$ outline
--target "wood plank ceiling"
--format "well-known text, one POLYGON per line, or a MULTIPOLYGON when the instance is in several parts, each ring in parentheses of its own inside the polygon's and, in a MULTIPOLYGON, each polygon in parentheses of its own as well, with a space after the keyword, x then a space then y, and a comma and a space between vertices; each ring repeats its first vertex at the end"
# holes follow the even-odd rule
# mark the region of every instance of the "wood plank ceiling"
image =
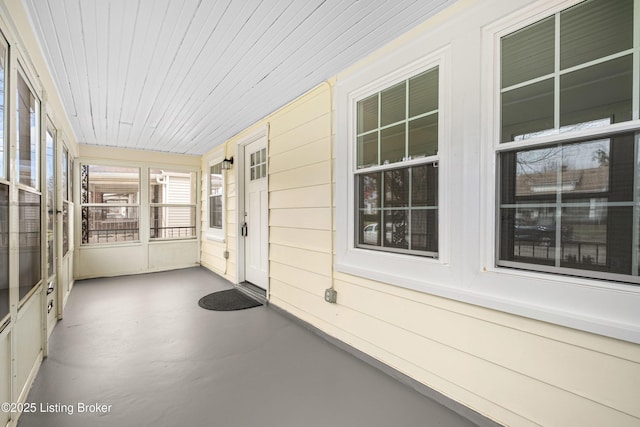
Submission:
POLYGON ((408 30, 456 0, 24 0, 79 143, 201 155, 408 30))

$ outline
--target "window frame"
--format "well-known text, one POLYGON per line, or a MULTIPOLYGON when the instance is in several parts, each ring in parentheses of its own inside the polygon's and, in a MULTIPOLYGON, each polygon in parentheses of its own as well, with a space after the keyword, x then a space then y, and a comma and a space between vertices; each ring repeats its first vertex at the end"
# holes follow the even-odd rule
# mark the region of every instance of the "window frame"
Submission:
POLYGON ((142 218, 144 213, 142 209, 143 203, 142 197, 143 195, 143 186, 146 180, 143 181, 143 171, 145 169, 141 166, 132 166, 124 162, 119 163, 105 162, 98 162, 85 160, 79 164, 80 176, 81 183, 80 188, 80 222, 81 232, 79 237, 80 245, 84 247, 117 245, 140 244, 142 241, 143 226, 145 222, 142 218), (83 192, 82 185, 82 169, 84 166, 91 167, 91 166, 125 168, 133 169, 137 170, 138 180, 138 197, 137 203, 123 203, 110 205, 106 203, 96 203, 84 202, 82 192, 83 192), (137 231, 138 235, 137 239, 127 240, 118 240, 110 242, 83 242, 83 237, 84 219, 82 213, 83 209, 94 207, 114 207, 137 208, 138 212, 137 221, 138 219, 137 231))
POLYGON ((4 49, 4 52, 2 60, 4 64, 2 71, 3 75, 3 89, 0 95, 2 99, 2 111, 0 119, 2 122, 2 142, 0 146, 2 154, 0 157, 0 182, 4 182, 8 183, 10 178, 9 174, 10 164, 10 160, 12 153, 10 149, 10 135, 11 127, 7 125, 10 119, 9 110, 14 107, 11 104, 11 97, 8 90, 12 89, 8 84, 10 74, 9 53, 9 45, 3 34, 0 31, 0 47, 4 49))
POLYGON ((221 174, 222 182, 221 187, 222 191, 221 198, 222 224, 220 228, 210 226, 210 207, 211 187, 210 172, 212 167, 217 164, 221 164, 224 159, 224 153, 219 154, 209 158, 206 162, 207 167, 204 175, 205 185, 202 185, 206 192, 205 197, 205 218, 206 224, 205 228, 205 239, 220 242, 226 242, 226 220, 227 216, 226 207, 226 190, 227 178, 225 170, 221 168, 221 174))
MULTIPOLYGON (((586 142, 601 138, 607 138, 626 133, 636 133, 635 138, 636 152, 640 144, 640 127, 638 107, 640 102, 639 71, 636 65, 633 78, 635 83, 632 89, 632 116, 631 120, 588 129, 563 131, 560 114, 559 99, 561 95, 560 88, 556 82, 553 93, 554 101, 554 129, 541 136, 531 136, 525 139, 503 142, 501 112, 502 108, 500 98, 503 91, 510 88, 502 89, 500 82, 502 77, 501 56, 501 42, 503 37, 545 19, 551 18, 555 20, 555 51, 553 79, 558 82, 563 74, 587 68, 595 63, 599 64, 630 55, 637 66, 640 55, 640 40, 638 40, 640 31, 636 27, 632 48, 562 70, 559 69, 562 59, 558 50, 560 46, 560 24, 559 17, 562 12, 585 1, 577 0, 570 2, 562 2, 545 12, 541 12, 519 24, 515 24, 495 34, 495 56, 496 60, 495 73, 495 109, 494 116, 495 132, 492 137, 496 168, 495 175, 495 203, 494 246, 495 252, 492 264, 497 268, 506 267, 559 275, 573 275, 581 277, 640 284, 640 276, 601 272, 555 266, 549 267, 524 262, 500 260, 500 229, 499 220, 501 212, 500 202, 501 174, 499 168, 499 158, 504 153, 516 153, 532 149, 560 146, 576 142, 586 142)), ((640 3, 635 1, 635 16, 639 13, 640 3)), ((638 183, 635 182, 634 199, 638 198, 638 183)), ((631 255, 637 257, 637 247, 633 247, 631 255)), ((640 171, 636 170, 632 172, 635 180, 640 171)), ((522 83, 530 84, 532 79, 522 83)), ((636 208, 633 215, 637 218, 636 208)), ((634 204, 639 202, 634 200, 634 204)))
MULTIPOLYGON (((640 339, 640 319, 637 313, 637 307, 640 302, 640 286, 593 278, 498 266, 499 206, 500 177, 497 165, 498 153, 523 148, 521 141, 501 143, 500 60, 500 43, 502 37, 578 4, 584 0, 552 0, 538 2, 507 14, 482 28, 482 67, 481 106, 482 140, 480 170, 480 277, 484 277, 475 288, 476 295, 463 299, 516 314, 624 340, 639 343, 640 339)), ((634 103, 632 120, 592 130, 579 130, 563 134, 545 135, 530 139, 527 148, 539 148, 556 143, 568 143, 589 140, 606 135, 634 132, 640 129, 637 102, 634 103)), ((640 40, 640 29, 635 25, 634 41, 640 40)), ((640 56, 636 53, 634 57, 634 67, 638 67, 640 56)), ((635 0, 636 8, 640 2, 635 0)))
POLYGON ((156 241, 166 241, 189 240, 197 239, 197 203, 196 186, 197 174, 195 171, 183 170, 176 168, 147 167, 146 171, 148 175, 148 184, 149 204, 149 239, 151 242, 156 241), (151 189, 151 171, 159 169, 165 170, 169 173, 179 173, 191 175, 190 190, 191 201, 188 203, 162 203, 152 202, 151 189), (188 228, 193 228, 193 236, 163 237, 151 237, 152 224, 151 223, 151 212, 153 208, 165 208, 163 207, 169 208, 173 207, 184 208, 188 207, 193 209, 193 225, 188 228))
MULTIPOLYGON (((351 136, 355 141, 355 145, 352 149, 354 154, 352 159, 353 163, 351 172, 354 180, 354 203, 359 206, 361 196, 358 184, 361 178, 369 174, 378 174, 382 177, 378 199, 383 206, 379 208, 380 214, 378 225, 378 230, 385 229, 385 235, 380 238, 380 245, 367 244, 366 242, 359 242, 355 236, 363 227, 358 211, 359 207, 354 208, 354 246, 363 249, 427 257, 435 259, 439 258, 439 250, 431 251, 399 248, 391 246, 385 246, 386 232, 385 212, 392 210, 407 212, 407 221, 409 225, 409 245, 413 236, 411 232, 412 227, 411 214, 419 210, 412 206, 413 196, 411 189, 413 168, 431 166, 439 172, 440 156, 438 140, 438 153, 431 155, 427 155, 413 159, 409 158, 391 163, 380 158, 377 165, 358 166, 358 144, 357 139, 361 136, 376 132, 379 136, 377 140, 377 147, 378 155, 381 155, 382 138, 381 134, 384 130, 401 125, 405 127, 404 146, 405 155, 408 151, 410 142, 410 128, 409 124, 413 121, 436 115, 439 120, 440 114, 439 102, 436 108, 425 113, 416 115, 412 117, 409 112, 409 88, 411 80, 423 74, 437 72, 439 81, 439 65, 419 72, 370 94, 353 98, 356 124, 358 120, 358 103, 376 95, 378 108, 378 122, 374 129, 358 134, 357 132, 351 136), (398 170, 408 172, 407 194, 408 206, 394 209, 384 207, 385 203, 385 181, 387 173, 398 170), (391 124, 381 125, 382 97, 384 92, 400 84, 405 84, 405 107, 404 118, 391 124)), ((438 201, 436 200, 436 207, 424 205, 424 211, 436 211, 436 224, 439 224, 439 210, 438 201)), ((438 187, 434 194, 439 195, 438 187)))
POLYGON ((18 79, 15 83, 15 100, 16 104, 11 107, 16 109, 16 121, 14 130, 16 137, 16 145, 14 150, 9 154, 15 157, 16 164, 15 169, 16 176, 15 181, 18 186, 31 189, 36 192, 40 192, 40 172, 41 166, 40 151, 42 144, 42 101, 40 97, 40 93, 32 83, 26 68, 18 60, 16 78, 21 79, 35 101, 35 126, 31 129, 35 129, 35 137, 30 132, 30 139, 35 142, 35 149, 30 149, 30 162, 34 167, 35 171, 30 168, 30 183, 26 183, 22 181, 22 169, 20 165, 20 127, 18 111, 19 96, 18 94, 19 88, 18 79), (35 158, 31 159, 32 154, 35 158))
POLYGON ((336 258, 335 269, 341 272, 423 292, 436 293, 443 288, 439 283, 451 281, 455 273, 449 267, 449 222, 441 219, 447 218, 450 209, 448 196, 445 191, 450 182, 449 175, 451 168, 448 162, 450 134, 450 60, 450 45, 425 52, 420 39, 369 63, 365 70, 338 81, 335 100, 336 146, 336 258), (416 166, 438 162, 438 247, 437 258, 414 253, 406 253, 358 247, 356 240, 357 204, 356 174, 366 169, 357 169, 356 134, 357 102, 436 67, 438 68, 438 155, 375 166, 365 170, 371 172, 416 166))

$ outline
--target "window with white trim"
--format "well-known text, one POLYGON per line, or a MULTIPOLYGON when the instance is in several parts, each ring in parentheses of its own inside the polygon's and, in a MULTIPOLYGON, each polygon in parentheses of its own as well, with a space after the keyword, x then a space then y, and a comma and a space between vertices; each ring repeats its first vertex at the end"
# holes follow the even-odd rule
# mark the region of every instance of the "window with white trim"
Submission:
POLYGON ((88 164, 82 164, 81 169, 81 194, 82 244, 98 244, 139 241, 140 181, 140 168, 88 164))
POLYGON ((496 146, 499 185, 498 210, 497 264, 501 266, 636 283, 640 283, 640 126, 638 114, 640 102, 639 38, 632 19, 636 14, 633 0, 587 0, 500 38, 500 141, 496 146))
POLYGON ((208 210, 207 225, 207 236, 217 240, 222 240, 225 238, 224 233, 224 196, 225 180, 221 162, 209 164, 207 186, 208 184, 207 203, 208 210))
POLYGON ((437 66, 356 101, 355 152, 354 188, 357 210, 355 217, 355 244, 360 248, 434 257, 438 257, 438 90, 439 70, 437 66))
POLYGON ((190 172, 150 168, 149 173, 150 225, 150 239, 179 239, 192 238, 196 236, 196 211, 195 188, 195 172, 190 172))

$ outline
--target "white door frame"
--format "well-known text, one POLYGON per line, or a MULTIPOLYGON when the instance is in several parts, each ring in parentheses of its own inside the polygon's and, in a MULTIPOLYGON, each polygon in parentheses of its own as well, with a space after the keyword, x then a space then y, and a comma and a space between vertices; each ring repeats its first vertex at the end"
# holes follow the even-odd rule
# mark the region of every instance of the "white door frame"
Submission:
MULTIPOLYGON (((242 226, 245 220, 244 214, 245 210, 245 157, 244 152, 245 146, 263 138, 266 140, 267 156, 268 159, 268 142, 269 126, 266 124, 237 141, 234 162, 235 168, 236 194, 236 236, 237 241, 236 262, 236 276, 237 284, 242 283, 245 279, 245 240, 242 236, 241 231, 242 226)), ((269 299, 269 264, 267 261, 267 273, 266 298, 269 299)), ((267 189, 269 175, 267 162, 267 189)), ((268 224, 267 226, 267 236, 269 235, 268 224)))

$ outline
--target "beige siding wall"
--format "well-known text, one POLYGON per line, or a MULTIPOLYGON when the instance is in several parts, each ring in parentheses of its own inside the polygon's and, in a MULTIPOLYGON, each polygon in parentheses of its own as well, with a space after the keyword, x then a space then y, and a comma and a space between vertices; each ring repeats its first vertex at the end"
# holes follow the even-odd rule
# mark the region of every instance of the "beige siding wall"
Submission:
MULTIPOLYGON (((270 302, 447 396, 505 425, 522 426, 640 426, 640 345, 556 325, 341 273, 334 270, 335 197, 336 183, 333 171, 334 117, 332 98, 335 88, 333 80, 310 91, 256 125, 269 125, 269 150, 270 302), (323 298, 324 290, 332 286, 338 291, 338 304, 327 304, 323 298)), ((225 277, 233 281, 236 255, 232 249, 229 262, 221 258, 224 246, 236 247, 235 225, 227 228, 227 243, 203 242, 202 263, 218 273, 226 269, 225 277)), ((459 139, 452 138, 460 157, 464 151, 465 137, 476 137, 480 124, 479 112, 468 107, 468 99, 459 98, 456 113, 470 117, 472 132, 456 129, 459 139)), ((469 22, 484 14, 488 23, 491 13, 478 2, 464 1, 434 20, 438 25, 455 14, 462 13, 469 22)), ((463 54, 480 64, 479 51, 463 34, 457 36, 452 50, 463 54)), ((235 188, 230 180, 227 185, 227 221, 235 221, 235 188)), ((473 169, 464 173, 469 185, 464 191, 477 191, 473 169)), ((472 82, 463 79, 477 100, 479 96, 478 79, 472 82)), ((235 150, 235 137, 221 147, 230 156, 235 150)), ((467 267, 458 266, 460 280, 465 280, 467 267)), ((520 6, 505 2, 493 1, 513 10, 520 6)), ((416 30, 396 43, 401 44, 420 32, 416 30)), ((458 79, 466 76, 458 66, 453 72, 458 79)), ((481 25, 469 30, 479 38, 481 25)))
MULTIPOLYGON (((508 425, 529 425, 632 426, 640 423, 640 346, 630 343, 554 325, 335 272, 332 267, 332 201, 334 189, 331 172, 331 87, 325 84, 308 93, 269 118, 270 264, 270 302, 425 384, 495 420, 508 425), (324 290, 333 283, 338 293, 338 304, 327 304, 323 298, 324 290)), ((218 254, 225 244, 203 243, 203 263, 218 272, 224 268, 224 260, 218 254)), ((226 277, 233 281, 234 268, 229 268, 226 277)), ((235 217, 233 201, 227 219, 235 217)), ((228 237, 234 247, 234 234, 228 237)))
POLYGON ((293 104, 274 115, 270 120, 269 157, 269 181, 270 203, 269 207, 270 239, 270 288, 271 300, 277 304, 281 301, 286 301, 291 289, 315 297, 322 296, 325 289, 331 286, 332 218, 331 184, 332 180, 331 119, 331 87, 327 83, 310 92, 293 104))
POLYGON ((224 179, 224 204, 225 212, 224 225, 226 233, 224 241, 214 240, 207 235, 208 225, 208 175, 211 158, 215 158, 217 162, 225 158, 231 158, 234 154, 235 144, 230 141, 220 146, 203 156, 202 163, 202 179, 201 192, 202 196, 201 211, 201 228, 202 240, 200 259, 201 264, 232 282, 236 282, 236 232, 237 228, 236 213, 236 192, 235 175, 230 171, 223 171, 224 179), (229 252, 228 260, 224 258, 225 250, 229 252))

